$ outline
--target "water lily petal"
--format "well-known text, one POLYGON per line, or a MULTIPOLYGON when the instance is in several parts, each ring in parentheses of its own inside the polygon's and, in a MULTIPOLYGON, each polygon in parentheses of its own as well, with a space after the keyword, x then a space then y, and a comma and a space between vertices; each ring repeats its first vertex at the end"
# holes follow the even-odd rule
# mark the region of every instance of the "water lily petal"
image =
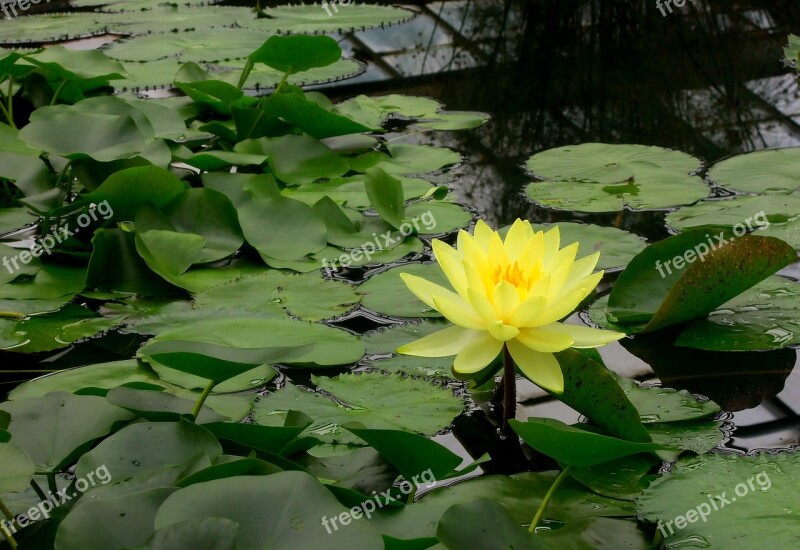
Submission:
POLYGON ((562 351, 572 346, 574 342, 574 338, 569 333, 553 331, 541 330, 545 327, 538 327, 536 328, 527 328, 520 330, 519 335, 517 335, 516 340, 531 349, 539 352, 548 353, 562 351))
POLYGON ((458 295, 452 292, 447 295, 437 295, 433 296, 434 307, 446 318, 455 324, 466 328, 480 330, 486 330, 486 320, 482 319, 466 301, 458 295))
POLYGON ((474 238, 477 245, 481 247, 484 251, 488 252, 491 240, 495 232, 491 227, 482 220, 477 221, 474 231, 474 238))
POLYGON ((433 295, 448 296, 446 295, 458 296, 455 293, 437 284, 418 276, 406 273, 401 273, 400 277, 412 293, 423 302, 430 307, 436 309, 433 300, 433 295))
POLYGON ((489 241, 488 258, 492 266, 504 268, 509 264, 509 258, 506 252, 502 238, 494 231, 489 241))
POLYGON ((572 271, 575 258, 580 244, 574 243, 557 252, 550 266, 551 280, 547 295, 548 300, 552 300, 568 282, 572 271))
POLYGON ((512 340, 506 344, 512 357, 520 369, 527 378, 539 386, 554 393, 564 393, 564 380, 561 368, 555 357, 550 353, 541 353, 528 348, 516 340, 512 340))
POLYGON ((508 257, 511 262, 515 261, 520 255, 532 238, 534 233, 532 228, 530 222, 517 219, 512 225, 507 234, 504 243, 505 250, 508 257))
POLYGON ((495 287, 493 292, 492 301, 499 318, 509 323, 511 318, 520 305, 520 301, 516 286, 505 280, 501 280, 495 287))
POLYGON ((503 323, 502 321, 498 320, 499 321, 494 321, 487 324, 487 328, 490 334, 496 339, 503 342, 511 340, 520 334, 520 330, 517 328, 503 323))
POLYGON ((560 294, 554 301, 550 301, 542 314, 536 320, 537 326, 544 326, 560 320, 566 317, 576 309, 581 302, 595 287, 588 287, 586 288, 578 288, 568 295, 560 294))
POLYGON ((475 339, 481 336, 481 331, 467 329, 459 326, 451 326, 426 336, 420 339, 400 347, 397 350, 398 353, 415 356, 430 357, 444 357, 458 354, 467 345, 475 339))
POLYGON ((442 270, 457 293, 466 298, 467 294, 468 283, 466 275, 464 272, 463 263, 461 256, 456 250, 438 239, 432 241, 433 252, 442 270))
POLYGON ((551 229, 544 233, 544 246, 543 257, 542 259, 545 266, 548 270, 551 262, 560 248, 560 231, 558 225, 556 225, 551 229))
MULTIPOLYGON (((570 311, 575 309, 597 286, 604 275, 603 270, 590 275, 579 281, 574 283, 571 281, 549 302, 555 304, 563 302, 566 308, 571 302, 572 307, 570 311)), ((552 319, 554 321, 559 319, 552 319)))
POLYGON ((503 343, 492 337, 488 332, 484 332, 482 335, 470 342, 456 357, 453 368, 456 372, 466 374, 474 373, 480 371, 492 362, 498 355, 502 351, 503 343))
POLYGON ((532 296, 521 303, 512 316, 509 323, 519 328, 535 326, 537 320, 544 310, 547 302, 543 296, 532 296))
POLYGON ((582 348, 593 348, 605 345, 618 340, 626 336, 624 333, 606 330, 597 329, 589 327, 577 325, 571 325, 559 323, 555 323, 536 329, 544 332, 548 332, 552 334, 557 333, 570 336, 574 341, 571 347, 582 348))
POLYGON ((599 261, 600 253, 601 252, 597 251, 595 253, 575 261, 572 267, 572 270, 568 279, 571 281, 582 279, 591 274, 599 261))
POLYGON ((477 314, 487 322, 492 322, 500 320, 500 319, 494 307, 487 297, 482 293, 471 288, 468 288, 468 300, 471 306, 477 314))

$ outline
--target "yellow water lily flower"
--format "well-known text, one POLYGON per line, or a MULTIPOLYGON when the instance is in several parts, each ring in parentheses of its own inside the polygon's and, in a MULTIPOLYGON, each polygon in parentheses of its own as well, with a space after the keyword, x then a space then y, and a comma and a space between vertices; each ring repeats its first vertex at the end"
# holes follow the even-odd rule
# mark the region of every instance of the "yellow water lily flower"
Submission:
POLYGON ((576 261, 578 242, 560 249, 560 234, 557 226, 546 232, 535 232, 529 222, 517 219, 504 240, 483 221, 478 221, 473 236, 463 230, 459 232, 456 249, 438 240, 433 240, 433 251, 454 292, 420 277, 405 273, 401 277, 410 290, 427 305, 437 310, 454 325, 399 348, 398 353, 427 357, 456 355, 453 370, 465 374, 478 372, 491 363, 506 346, 511 356, 525 376, 538 385, 553 392, 562 393, 564 386, 563 372, 553 354, 571 347, 582 348, 598 347, 625 337, 622 333, 564 324, 557 322, 575 310, 580 303, 600 282, 604 272, 592 273, 599 259, 599 251, 576 261))

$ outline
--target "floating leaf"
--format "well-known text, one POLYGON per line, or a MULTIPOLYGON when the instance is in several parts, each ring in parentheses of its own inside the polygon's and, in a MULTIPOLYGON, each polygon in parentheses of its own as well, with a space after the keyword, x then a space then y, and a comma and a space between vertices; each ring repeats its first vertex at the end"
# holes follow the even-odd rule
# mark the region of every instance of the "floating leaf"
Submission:
POLYGON ((240 310, 250 312, 264 313, 270 316, 281 316, 288 314, 308 321, 317 321, 342 315, 355 307, 360 299, 353 286, 342 282, 325 280, 316 274, 295 275, 276 270, 267 270, 260 274, 248 275, 230 283, 200 293, 195 296, 195 304, 198 309, 204 311, 217 311, 240 310), (243 303, 242 296, 247 296, 248 300, 243 303))
POLYGON ((528 171, 543 181, 531 183, 526 190, 529 197, 539 204, 549 208, 587 212, 608 212, 621 210, 625 207, 635 210, 661 209, 690 203, 708 196, 708 190, 700 177, 690 175, 702 167, 701 160, 681 152, 640 145, 617 145, 598 143, 585 143, 580 145, 555 148, 534 155, 527 163, 528 171))
POLYGON ((24 449, 34 462, 38 470, 57 471, 72 463, 79 456, 96 440, 108 434, 116 423, 132 419, 132 415, 123 409, 111 405, 103 398, 91 396, 78 396, 61 392, 55 392, 39 398, 33 398, 1 403, 0 409, 10 414, 12 419, 8 430, 12 435, 14 443, 24 449))
POLYGON ((20 492, 28 488, 30 483, 34 476, 35 470, 35 466, 31 459, 24 450, 13 444, 0 440, 0 462, 4 465, 0 473, 0 494, 11 492, 20 492))
POLYGON ((617 377, 618 382, 639 412, 643 423, 658 423, 706 419, 714 416, 721 411, 719 407, 714 401, 699 400, 684 390, 679 391, 656 386, 644 387, 632 380, 621 377, 617 377))
POLYGON ((372 373, 359 375, 347 374, 334 379, 317 377, 311 378, 318 387, 336 397, 336 402, 321 394, 309 392, 290 384, 260 400, 254 407, 254 418, 258 424, 281 427, 289 410, 304 412, 315 421, 304 433, 327 442, 350 443, 360 443, 359 439, 348 432, 342 430, 340 426, 349 422, 359 422, 368 428, 403 430, 430 435, 447 426, 463 409, 461 401, 453 396, 451 390, 438 387, 424 381, 372 373))
POLYGON ((711 181, 724 188, 750 193, 790 193, 800 189, 800 176, 796 168, 800 162, 800 146, 791 148, 763 150, 735 156, 715 164, 709 171, 708 176, 711 181))
MULTIPOLYGON (((317 479, 305 472, 281 472, 272 475, 250 477, 244 476, 201 483, 179 490, 162 505, 155 520, 155 529, 160 529, 191 519, 206 517, 220 517, 239 523, 238 548, 260 548, 264 547, 299 550, 330 544, 330 528, 326 529, 321 519, 336 518, 347 511, 317 479)), ((379 534, 363 522, 355 522, 336 532, 336 544, 345 547, 369 550, 383 550, 384 544, 379 534)))
POLYGON ((787 242, 796 249, 800 249, 800 194, 773 194, 753 197, 749 196, 740 196, 723 200, 703 201, 691 206, 685 207, 667 215, 666 220, 669 226, 681 231, 704 225, 727 227, 739 234, 752 230, 759 236, 778 238, 787 242))
POLYGON ((539 418, 528 418, 527 423, 511 419, 508 423, 528 445, 566 465, 584 468, 636 454, 669 449, 669 447, 655 443, 632 442, 584 430, 579 427, 569 426, 555 419, 539 418))
POLYGON ((673 547, 686 541, 709 547, 727 546, 746 548, 773 546, 777 548, 792 547, 798 542, 797 526, 798 500, 791 495, 800 477, 800 454, 781 453, 775 454, 764 453, 757 456, 748 456, 713 454, 683 459, 676 464, 673 472, 662 476, 651 484, 637 501, 637 510, 644 520, 657 524, 667 546, 673 547))
POLYGON ((719 306, 797 259, 796 252, 785 243, 776 239, 746 235, 738 238, 722 231, 712 240, 705 229, 696 229, 664 240, 651 246, 634 258, 618 279, 609 298, 608 319, 618 323, 647 323, 643 330, 652 331, 705 316, 719 306))
POLYGON ((800 344, 800 326, 798 326, 798 311, 800 311, 800 285, 796 282, 776 276, 765 280, 747 291, 722 305, 707 317, 696 321, 687 326, 674 343, 679 346, 688 346, 705 350, 734 351, 765 350, 777 349, 800 344))
POLYGON ((327 36, 272 36, 259 48, 249 55, 252 62, 265 64, 284 73, 292 73, 304 71, 318 67, 325 67, 339 60, 343 53, 337 41, 327 36))
POLYGON ((480 499, 473 502, 454 505, 440 519, 437 530, 437 537, 447 549, 456 550, 471 547, 488 549, 504 547, 519 550, 546 550, 552 547, 535 535, 522 528, 502 505, 494 501, 486 499, 480 499))
POLYGON ((410 264, 410 265, 394 267, 373 276, 359 286, 358 292, 364 295, 362 305, 373 311, 398 317, 441 317, 440 313, 425 304, 412 295, 400 277, 400 273, 408 273, 425 278, 430 281, 450 289, 449 283, 440 268, 437 264, 410 264))

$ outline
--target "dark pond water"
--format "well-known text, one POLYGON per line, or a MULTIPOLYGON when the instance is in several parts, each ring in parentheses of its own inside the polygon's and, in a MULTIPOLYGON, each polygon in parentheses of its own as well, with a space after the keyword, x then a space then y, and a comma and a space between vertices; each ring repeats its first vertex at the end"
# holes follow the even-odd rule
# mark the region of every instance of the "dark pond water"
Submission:
MULTIPOLYGON (((504 225, 519 217, 536 221, 581 221, 623 228, 655 241, 666 236, 662 212, 591 215, 548 211, 531 205, 521 192, 529 179, 520 165, 532 154, 551 147, 593 141, 655 145, 682 150, 712 162, 741 151, 800 145, 800 90, 796 79, 780 60, 788 32, 800 33, 800 3, 795 0, 738 2, 692 1, 686 8, 662 15, 651 0, 607 1, 463 0, 413 3, 423 14, 408 25, 344 36, 341 45, 353 55, 369 61, 369 71, 357 79, 325 90, 338 99, 360 94, 399 93, 430 96, 445 102, 449 109, 491 112, 493 122, 473 132, 440 133, 432 143, 428 133, 409 140, 449 146, 461 151, 467 159, 454 193, 492 225, 504 225)), ((736 427, 728 446, 735 449, 774 448, 798 444, 800 436, 800 369, 794 371, 796 351, 784 350, 768 353, 717 354, 674 348, 667 343, 638 341, 609 346, 602 351, 607 364, 617 372, 644 382, 663 384, 711 397, 733 413, 730 417, 736 427)), ((56 356, 31 358, 0 351, 0 361, 17 369, 44 370, 57 359, 59 368, 132 357, 140 340, 113 333, 100 340, 75 347, 56 356)), ((457 419, 454 433, 441 437, 453 447, 466 447, 474 457, 498 446, 491 420, 480 410, 457 419)), ((520 390, 520 417, 535 415, 575 421, 574 413, 524 382, 520 390)), ((0 394, 37 372, 0 377, 0 394)), ((376 320, 358 316, 342 323, 351 328, 374 327, 376 320)), ((500 469, 515 468, 500 452, 494 457, 500 469)), ((785 273, 800 277, 798 268, 785 273)))

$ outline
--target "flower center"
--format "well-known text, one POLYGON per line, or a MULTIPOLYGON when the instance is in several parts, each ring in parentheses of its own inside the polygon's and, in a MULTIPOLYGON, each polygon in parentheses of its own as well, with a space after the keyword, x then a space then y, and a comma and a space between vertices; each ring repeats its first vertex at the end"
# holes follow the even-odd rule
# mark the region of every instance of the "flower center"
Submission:
POLYGON ((523 271, 520 267, 518 261, 513 262, 515 263, 505 266, 496 266, 494 274, 494 280, 495 284, 503 280, 507 281, 518 288, 530 289, 533 283, 540 278, 541 272, 539 263, 534 269, 527 272, 523 271))

